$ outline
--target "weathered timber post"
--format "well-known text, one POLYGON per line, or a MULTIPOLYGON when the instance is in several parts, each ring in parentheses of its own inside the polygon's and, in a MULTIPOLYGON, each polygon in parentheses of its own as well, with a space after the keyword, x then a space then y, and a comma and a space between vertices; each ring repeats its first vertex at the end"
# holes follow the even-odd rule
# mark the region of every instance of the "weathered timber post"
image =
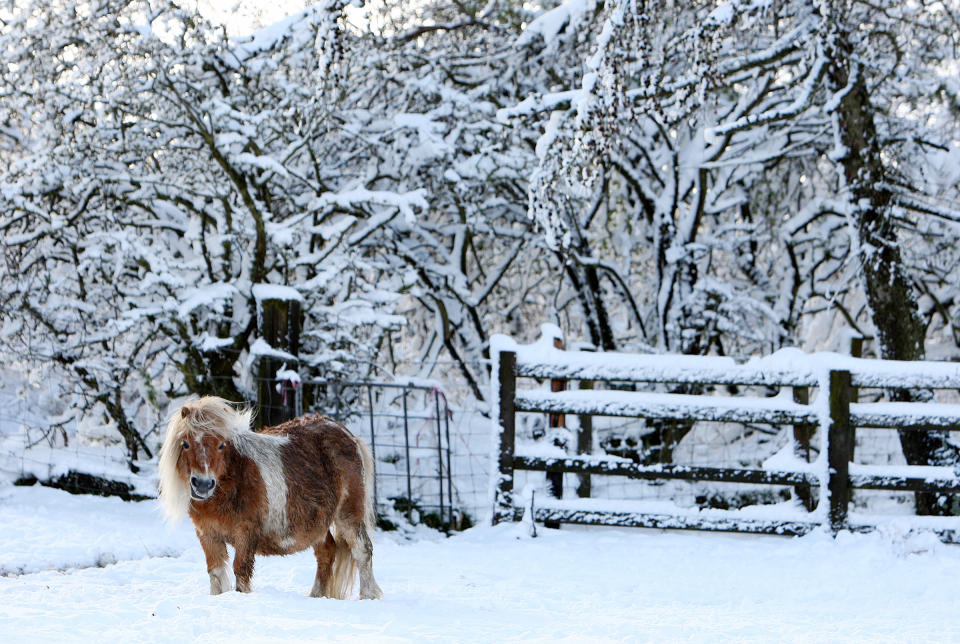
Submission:
POLYGON ((257 426, 269 426, 278 424, 296 416, 297 380, 277 380, 277 373, 285 362, 289 371, 297 373, 301 314, 300 306, 302 298, 294 288, 278 285, 258 284, 253 287, 253 293, 257 303, 257 325, 259 338, 268 345, 255 352, 257 357, 255 371, 257 382, 257 401, 260 411, 255 422, 257 426))
MULTIPOLYGON (((806 423, 800 423, 793 426, 794 443, 796 456, 803 458, 806 462, 810 462, 810 444, 816 428, 816 424, 806 423)), ((797 497, 808 511, 812 511, 816 504, 816 500, 813 496, 810 484, 802 482, 794 487, 795 493, 797 497)), ((805 386, 793 387, 793 401, 803 405, 809 404, 809 388, 805 386)))
POLYGON ((827 439, 828 485, 830 499, 829 508, 830 529, 834 534, 845 527, 850 497, 849 474, 849 464, 850 444, 853 434, 853 429, 850 423, 851 376, 849 371, 835 371, 831 370, 829 374, 829 408, 830 422, 827 439))
MULTIPOLYGON (((578 415, 579 423, 579 430, 577 436, 577 445, 576 450, 578 455, 588 455, 592 453, 593 434, 592 429, 592 416, 588 414, 578 415)), ((577 495, 581 498, 589 498, 591 494, 591 478, 589 473, 579 474, 579 483, 577 489, 577 495)), ((590 390, 594 388, 594 381, 580 381, 579 388, 582 390, 590 390)))
MULTIPOLYGON (((447 490, 448 496, 449 522, 453 527, 454 519, 453 496, 451 452, 452 454, 452 444, 450 439, 449 422, 451 414, 447 400, 444 394, 444 424, 447 447, 446 458, 447 456, 447 490)), ((459 527, 460 521, 456 521, 459 527)))
MULTIPOLYGON (((546 472, 546 478, 550 492, 555 499, 563 499, 563 472, 546 472)), ((561 413, 550 413, 548 425, 550 429, 565 428, 565 415, 561 413)), ((553 377, 551 381, 551 392, 557 392, 566 391, 566 380, 553 377)), ((559 447, 566 449, 566 440, 560 440, 556 432, 552 432, 554 444, 559 447)), ((556 349, 563 350, 564 344, 562 338, 554 337, 553 344, 556 349)), ((545 528, 559 529, 559 522, 549 521, 544 523, 545 528)), ((548 436, 552 433, 548 431, 548 436)))
MULTIPOLYGON (((864 337, 850 337, 850 353, 851 357, 860 358, 862 357, 864 337)), ((849 461, 853 462, 854 458, 856 438, 855 429, 852 429, 849 444, 849 461)), ((851 387, 850 401, 856 404, 859 400, 859 388, 855 387, 851 387)))
POLYGON ((513 501, 515 430, 516 352, 503 351, 499 353, 498 384, 498 393, 499 405, 498 416, 500 431, 498 470, 492 519, 494 524, 504 521, 512 521, 514 512, 513 501))

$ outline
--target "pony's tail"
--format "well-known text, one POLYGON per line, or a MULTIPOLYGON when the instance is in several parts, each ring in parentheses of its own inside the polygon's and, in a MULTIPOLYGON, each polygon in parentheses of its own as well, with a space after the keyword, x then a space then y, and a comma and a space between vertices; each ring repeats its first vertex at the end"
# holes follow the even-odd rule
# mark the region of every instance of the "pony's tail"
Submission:
POLYGON ((375 473, 373 456, 366 442, 362 438, 354 436, 361 458, 363 475, 364 507, 364 524, 368 535, 372 536, 376 521, 374 490, 374 479, 375 473))
POLYGON ((357 533, 348 537, 338 532, 346 526, 336 523, 333 531, 336 548, 331 573, 325 588, 325 596, 340 599, 350 599, 359 567, 353 549, 364 547, 364 540, 368 546, 376 521, 373 493, 374 475, 374 461, 368 445, 362 438, 354 436, 361 462, 363 475, 364 513, 362 525, 357 527, 357 533))
POLYGON ((352 553, 351 545, 345 540, 336 538, 336 549, 330 575, 325 588, 325 596, 343 600, 350 599, 352 593, 357 571, 357 565, 352 553))

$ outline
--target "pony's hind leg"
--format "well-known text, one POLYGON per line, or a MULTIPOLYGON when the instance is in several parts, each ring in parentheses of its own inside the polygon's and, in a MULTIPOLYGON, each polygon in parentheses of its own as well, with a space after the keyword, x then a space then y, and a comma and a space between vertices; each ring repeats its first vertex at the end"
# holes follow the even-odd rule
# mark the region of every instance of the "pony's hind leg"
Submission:
POLYGON ((334 532, 336 536, 337 550, 334 568, 334 576, 342 586, 339 594, 342 599, 348 598, 348 590, 352 583, 354 575, 358 573, 360 584, 359 599, 377 599, 382 597, 382 592, 374 578, 372 566, 373 546, 364 522, 342 516, 335 523, 334 532))
POLYGON ((360 584, 359 593, 359 599, 378 599, 382 597, 382 592, 374 577, 372 565, 373 551, 372 541, 363 522, 361 522, 357 532, 357 538, 352 547, 352 555, 358 566, 360 584))
POLYGON ((314 550, 317 561, 317 570, 314 584, 310 593, 310 597, 320 597, 327 596, 326 589, 332 573, 332 569, 336 552, 336 543, 331 533, 328 530, 324 539, 318 543, 314 545, 314 550))

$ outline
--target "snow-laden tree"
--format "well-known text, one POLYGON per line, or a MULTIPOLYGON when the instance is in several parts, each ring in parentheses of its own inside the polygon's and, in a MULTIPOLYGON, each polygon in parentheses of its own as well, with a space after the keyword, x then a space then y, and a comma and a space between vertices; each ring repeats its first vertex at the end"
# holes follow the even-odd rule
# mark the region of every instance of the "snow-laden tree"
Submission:
MULTIPOLYGON (((782 30, 765 3, 703 3, 636 2, 628 0, 606 4, 601 12, 593 3, 566 2, 533 24, 549 48, 552 39, 580 39, 582 72, 548 94, 531 97, 504 113, 509 116, 550 111, 536 149, 540 162, 531 190, 531 213, 545 229, 547 237, 589 286, 582 306, 590 335, 603 350, 636 347, 696 354, 765 351, 792 342, 803 300, 803 261, 794 250, 793 240, 781 234, 779 208, 785 195, 803 190, 802 182, 782 179, 811 164, 816 148, 816 129, 802 120, 773 131, 767 124, 808 110, 810 77, 820 73, 804 50, 815 37, 818 23, 813 6, 793 14, 794 28, 782 30), (725 122, 750 123, 750 133, 727 132, 718 127, 725 122)), ((644 438, 655 458, 668 458, 671 447, 691 428, 688 424, 664 423, 644 438)))
POLYGON ((585 271, 585 281, 594 284, 588 318, 605 349, 636 343, 684 353, 741 352, 775 347, 789 340, 799 312, 799 269, 778 232, 776 215, 765 207, 777 192, 797 191, 797 186, 764 182, 767 171, 788 175, 809 162, 815 140, 807 124, 801 122, 776 133, 765 127, 775 111, 798 113, 806 109, 803 80, 817 72, 803 50, 816 33, 812 7, 795 16, 796 28, 779 30, 766 3, 648 3, 627 1, 608 4, 600 14, 581 3, 567 2, 539 20, 546 25, 567 20, 566 32, 586 34, 582 74, 565 87, 541 97, 533 97, 508 112, 552 110, 538 147, 541 164, 534 178, 531 212, 545 227, 549 240, 585 271), (751 122, 751 136, 738 136, 716 129, 719 122, 751 122), (617 325, 603 311, 613 305, 623 312, 617 325))
POLYGON ((534 161, 531 128, 511 128, 496 118, 497 109, 545 82, 548 73, 527 62, 525 51, 513 47, 521 22, 511 12, 419 5, 420 13, 399 13, 394 5, 366 31, 344 30, 339 1, 303 11, 248 38, 235 38, 171 2, 85 2, 68 9, 49 1, 11 7, 2 35, 5 49, 3 123, 19 123, 4 140, 15 149, 3 178, 7 273, 3 286, 14 305, 4 318, 7 341, 19 355, 58 362, 86 397, 115 401, 110 415, 129 420, 144 390, 172 395, 189 391, 238 397, 246 392, 251 355, 258 352, 256 284, 292 285, 303 296, 304 328, 301 364, 314 374, 359 376, 393 370, 392 358, 414 362, 419 373, 428 376, 448 356, 477 399, 485 398, 487 339, 491 329, 527 333, 526 320, 551 304, 550 263, 555 262, 526 217, 526 180, 534 161), (76 360, 100 374, 89 381, 76 379, 76 360), (454 24, 433 22, 440 14, 460 16, 454 24), (110 336, 90 342, 90 328, 110 336), (43 321, 28 328, 25 314, 43 321))
POLYGON ((516 73, 504 72, 510 63, 502 60, 503 35, 483 27, 497 16, 468 13, 467 8, 439 3, 393 3, 373 16, 379 52, 369 60, 380 83, 368 83, 360 93, 349 89, 352 104, 366 109, 356 111, 357 118, 376 129, 376 182, 385 186, 400 183, 421 186, 429 196, 429 208, 415 221, 395 221, 378 255, 410 278, 401 307, 410 324, 390 349, 394 357, 413 360, 419 375, 436 375, 435 366, 440 360, 452 360, 457 366, 443 377, 461 377, 477 400, 485 399, 487 373, 484 367, 493 311, 518 321, 517 309, 526 307, 525 296, 538 285, 539 276, 530 274, 536 259, 530 254, 526 266, 516 260, 538 242, 526 218, 523 203, 531 156, 520 134, 509 130, 494 118, 501 90, 515 94, 516 73))
POLYGON ((528 178, 537 163, 534 151, 538 123, 516 125, 501 117, 500 109, 516 104, 529 93, 547 91, 558 73, 569 73, 568 62, 525 42, 520 24, 535 17, 535 10, 510 2, 479 3, 419 2, 387 4, 382 11, 369 11, 378 53, 370 62, 382 82, 365 85, 364 93, 352 93, 351 104, 367 106, 366 119, 382 127, 377 136, 378 181, 385 186, 399 181, 425 188, 430 207, 411 224, 395 222, 381 255, 413 280, 400 306, 409 324, 392 350, 416 364, 420 374, 462 379, 477 400, 484 400, 488 375, 488 337, 493 332, 533 335, 544 312, 556 308, 560 264, 526 214, 528 178), (455 370, 436 370, 440 360, 455 362, 455 370))
MULTIPOLYGON (((923 343, 957 344, 957 87, 955 69, 956 4, 802 0, 483 2, 417 1, 369 4, 365 21, 347 24, 343 1, 326 1, 247 37, 238 37, 171 2, 154 0, 8 2, 0 10, 0 222, 4 248, 2 342, 7 351, 52 362, 138 446, 134 422, 148 401, 191 392, 240 396, 259 351, 256 284, 291 286, 303 301, 302 369, 314 375, 362 376, 387 371, 462 380, 475 398, 485 399, 489 334, 530 335, 546 316, 601 348, 747 355, 807 341, 808 321, 832 313, 862 333, 875 335, 884 357, 919 357, 923 343), (920 352, 896 353, 899 337, 920 352)), ((666 451, 688 428, 665 424, 650 438, 666 451)), ((907 458, 919 462, 946 446, 939 440, 907 458)))
MULTIPOLYGON (((880 356, 920 359, 927 330, 919 302, 950 336, 956 319, 955 298, 943 277, 955 261, 955 251, 933 257, 927 244, 939 238, 941 249, 956 249, 947 232, 955 223, 956 192, 946 179, 957 149, 955 61, 956 3, 890 3, 791 1, 681 3, 625 0, 606 4, 598 14, 590 2, 566 1, 527 28, 554 37, 578 33, 590 43, 576 80, 518 105, 508 113, 548 112, 538 147, 540 165, 533 179, 531 214, 544 226, 548 241, 582 267, 601 267, 610 277, 593 299, 607 306, 621 298, 621 323, 599 333, 604 349, 640 342, 683 353, 745 353, 803 342, 802 317, 826 308, 840 311, 849 325, 877 336, 880 356), (923 270, 912 272, 902 259, 908 255, 923 270), (914 347, 904 353, 896 343, 914 347)), ((935 446, 903 446, 909 462, 926 462, 945 445, 934 437, 935 446)), ((587 319, 602 307, 585 308, 587 319)))
POLYGON ((15 145, 1 179, 0 223, 5 247, 3 339, 17 354, 58 363, 82 395, 101 402, 115 422, 128 428, 144 388, 168 393, 217 393, 237 399, 256 339, 257 311, 253 285, 294 285, 304 299, 303 362, 330 373, 370 363, 384 330, 401 322, 392 312, 405 276, 385 273, 385 264, 365 247, 396 217, 409 222, 427 205, 422 191, 410 186, 378 190, 368 162, 374 155, 356 117, 343 114, 341 85, 352 83, 338 21, 343 2, 308 9, 248 39, 235 39, 171 2, 93 0, 70 4, 42 1, 8 6, 0 35, 2 87, 1 120, 15 145))
MULTIPOLYGON (((930 318, 939 318, 955 343, 959 309, 956 305, 957 289, 946 276, 956 265, 956 244, 949 242, 932 255, 929 246, 960 232, 960 195, 954 182, 943 183, 943 157, 956 159, 960 145, 956 104, 956 49, 960 42, 960 4, 949 2, 928 5, 846 1, 824 2, 823 11, 827 27, 822 47, 828 66, 826 83, 834 98, 823 108, 832 118, 834 147, 828 155, 838 166, 840 196, 851 228, 870 321, 875 331, 879 356, 892 359, 917 360, 925 358, 930 318)), ((900 440, 907 463, 922 465, 956 464, 959 451, 944 432, 900 432, 900 440)), ((945 498, 917 493, 917 511, 922 514, 950 512, 945 498)), ((896 389, 889 394, 893 400, 930 399, 930 393, 896 389)))

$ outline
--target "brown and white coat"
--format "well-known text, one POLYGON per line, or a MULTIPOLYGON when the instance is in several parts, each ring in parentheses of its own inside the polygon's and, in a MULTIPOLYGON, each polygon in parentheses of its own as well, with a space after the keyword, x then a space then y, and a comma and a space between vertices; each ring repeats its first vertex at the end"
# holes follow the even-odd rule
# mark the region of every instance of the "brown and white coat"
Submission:
POLYGON ((227 564, 227 543, 236 550, 233 565, 237 591, 249 592, 255 555, 285 555, 313 547, 317 561, 317 573, 310 596, 349 598, 357 571, 360 579, 360 599, 379 598, 382 594, 373 576, 371 537, 374 519, 371 494, 374 465, 367 445, 338 422, 323 416, 303 417, 256 432, 250 430, 251 412, 234 409, 227 401, 213 396, 186 402, 169 420, 160 460, 160 498, 168 518, 178 520, 189 514, 207 559, 211 595, 231 590, 227 564))

